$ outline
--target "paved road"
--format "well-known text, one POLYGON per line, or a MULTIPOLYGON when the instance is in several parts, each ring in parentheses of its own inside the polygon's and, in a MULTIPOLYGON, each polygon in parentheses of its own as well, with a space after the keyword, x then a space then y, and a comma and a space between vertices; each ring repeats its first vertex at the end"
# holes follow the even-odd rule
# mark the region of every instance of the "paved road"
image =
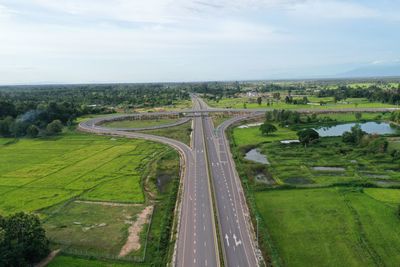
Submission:
MULTIPOLYGON (((223 248, 224 261, 226 266, 249 266, 251 267, 259 265, 255 251, 254 236, 252 232, 251 224, 249 223, 248 210, 241 183, 236 171, 230 152, 230 148, 225 136, 225 129, 236 119, 226 122, 224 126, 214 130, 212 119, 208 116, 203 116, 204 135, 206 139, 208 160, 213 183, 217 210, 221 244, 223 248)), ((208 106, 199 98, 195 97, 195 101, 197 101, 202 110, 207 110, 208 106)))
MULTIPOLYGON (((180 209, 180 219, 178 223, 178 235, 176 245, 175 266, 220 266, 220 263, 212 202, 210 180, 208 173, 204 135, 203 134, 203 125, 201 117, 196 117, 193 121, 192 145, 193 149, 178 141, 164 137, 132 132, 123 131, 119 129, 113 129, 101 126, 102 121, 108 118, 98 118, 80 123, 79 128, 82 131, 98 134, 118 136, 130 138, 139 138, 163 143, 172 146, 180 152, 184 161, 181 165, 184 167, 183 180, 183 196, 180 209)), ((198 103, 194 102, 194 109, 200 109, 198 103)))
POLYGON ((180 223, 176 262, 176 266, 219 266, 220 264, 216 234, 210 187, 210 180, 208 174, 202 121, 201 117, 194 118, 194 129, 192 134, 193 156, 194 159, 188 164, 193 165, 186 182, 180 223))
MULTIPOLYGON (((183 196, 180 208, 180 219, 178 223, 178 235, 176 245, 175 266, 220 266, 220 260, 224 260, 225 266, 257 266, 259 252, 255 249, 254 234, 249 218, 248 210, 241 183, 236 171, 225 134, 225 130, 233 123, 242 119, 261 115, 267 110, 246 110, 240 109, 236 110, 214 109, 209 108, 206 103, 196 96, 192 96, 194 104, 193 110, 184 111, 193 116, 192 149, 183 143, 169 138, 139 133, 130 132, 102 127, 100 123, 108 118, 97 118, 80 124, 79 128, 83 131, 99 134, 104 134, 143 139, 160 142, 171 146, 179 151, 184 161, 182 165, 183 169, 183 196), (215 130, 209 114, 213 112, 231 112, 246 113, 248 115, 227 120, 215 130), (213 185, 216 210, 213 210, 210 186, 213 185), (219 225, 220 244, 218 245, 216 235, 216 223, 219 225), (223 259, 219 259, 218 248, 222 245, 223 259), (214 211, 217 215, 218 222, 214 222, 214 211)), ((303 113, 314 112, 324 113, 329 112, 343 112, 356 111, 379 112, 396 110, 389 108, 379 109, 308 110, 296 110, 303 113)), ((162 114, 151 114, 157 116, 162 114)))

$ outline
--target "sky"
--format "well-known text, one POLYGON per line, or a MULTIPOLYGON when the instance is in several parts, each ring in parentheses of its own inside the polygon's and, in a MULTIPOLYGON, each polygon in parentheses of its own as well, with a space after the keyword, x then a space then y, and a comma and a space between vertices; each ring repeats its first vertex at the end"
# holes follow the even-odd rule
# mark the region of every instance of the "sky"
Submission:
POLYGON ((400 63, 400 1, 394 0, 193 0, 0 0, 0 84, 84 83, 131 82, 163 82, 307 78, 332 76, 360 67, 400 63))

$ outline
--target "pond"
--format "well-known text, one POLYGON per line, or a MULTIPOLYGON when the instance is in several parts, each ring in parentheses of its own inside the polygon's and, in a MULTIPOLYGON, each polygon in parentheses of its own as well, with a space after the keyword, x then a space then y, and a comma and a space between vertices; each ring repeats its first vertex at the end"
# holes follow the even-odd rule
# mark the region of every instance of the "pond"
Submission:
MULTIPOLYGON (((394 134, 398 133, 398 132, 397 128, 393 127, 388 123, 368 122, 364 122, 366 123, 359 123, 359 126, 360 124, 362 130, 370 134, 394 134)), ((344 132, 349 131, 350 131, 352 127, 356 125, 358 123, 348 123, 344 124, 341 124, 333 126, 326 127, 316 128, 315 129, 319 134, 322 137, 337 136, 341 136, 344 132)))
POLYGON ((259 150, 260 149, 255 148, 247 152, 245 156, 245 159, 255 162, 263 164, 269 164, 269 162, 267 159, 266 155, 262 154, 259 150))

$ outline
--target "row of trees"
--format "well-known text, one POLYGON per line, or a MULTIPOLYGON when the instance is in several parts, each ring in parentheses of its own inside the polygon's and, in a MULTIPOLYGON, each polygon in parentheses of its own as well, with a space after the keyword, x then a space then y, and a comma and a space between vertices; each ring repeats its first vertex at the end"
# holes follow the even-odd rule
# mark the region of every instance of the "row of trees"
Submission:
POLYGON ((26 136, 35 137, 39 135, 53 135, 60 132, 60 126, 71 125, 77 117, 87 114, 99 114, 112 112, 112 107, 122 104, 125 107, 152 107, 162 105, 170 105, 181 99, 189 99, 190 97, 186 89, 181 85, 157 85, 148 84, 144 85, 74 85, 46 86, 0 87, 0 136, 11 137, 15 137, 26 136))
POLYGON ((384 89, 376 85, 372 85, 366 88, 357 87, 355 88, 347 86, 341 86, 337 89, 324 89, 319 91, 317 95, 319 97, 334 97, 335 102, 347 99, 348 98, 366 98, 372 102, 379 102, 393 104, 400 104, 400 83, 397 89, 384 89))
POLYGON ((45 231, 42 226, 38 216, 24 213, 19 213, 6 217, 0 216, 0 266, 32 266, 33 264, 38 262, 49 254, 49 242, 45 235, 45 231))
MULTIPOLYGON (((32 104, 35 106, 40 103, 44 104, 52 102, 60 103, 65 102, 73 104, 83 108, 84 106, 88 107, 94 106, 115 106, 123 104, 133 108, 140 107, 153 107, 158 106, 171 105, 176 101, 182 99, 191 99, 185 84, 105 84, 103 85, 62 85, 36 86, 4 87, 0 87, 0 99, 7 99, 9 103, 14 103, 17 107, 21 106, 23 107, 32 104)), ((32 106, 18 112, 23 113, 33 108, 32 106)))
POLYGON ((275 110, 271 111, 267 111, 265 114, 265 120, 268 121, 277 122, 281 124, 282 125, 290 125, 300 123, 302 122, 301 119, 300 113, 296 112, 297 111, 283 110, 275 110))
POLYGON ((375 153, 373 154, 382 153, 390 153, 390 154, 394 161, 400 159, 400 153, 397 149, 393 149, 389 151, 389 144, 385 137, 382 137, 376 134, 368 134, 361 129, 360 125, 356 124, 358 125, 353 126, 350 131, 344 132, 342 136, 342 141, 346 143, 364 148, 367 153, 375 153))
POLYGON ((48 104, 37 104, 36 106, 32 103, 27 103, 27 106, 23 108, 12 103, 4 101, 0 102, 1 111, 0 109, 0 136, 9 137, 19 137, 24 136, 35 137, 40 134, 45 135, 53 135, 61 132, 63 125, 69 125, 79 116, 85 114, 83 110, 79 107, 72 103, 64 102, 59 103, 51 102, 48 104), (27 112, 24 110, 30 108, 27 112))

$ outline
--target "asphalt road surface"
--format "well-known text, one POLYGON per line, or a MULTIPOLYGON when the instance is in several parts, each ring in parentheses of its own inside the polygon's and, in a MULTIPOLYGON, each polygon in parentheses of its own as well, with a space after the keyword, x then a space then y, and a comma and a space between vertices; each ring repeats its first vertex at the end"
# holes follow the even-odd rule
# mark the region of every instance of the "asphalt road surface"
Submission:
POLYGON ((188 162, 192 167, 186 180, 182 208, 178 239, 176 266, 220 266, 216 233, 210 186, 210 182, 207 165, 203 132, 202 118, 197 116, 194 120, 192 137, 193 155, 193 160, 188 162))
MULTIPOLYGON (((230 148, 225 136, 225 129, 230 125, 231 121, 226 122, 222 127, 215 129, 211 118, 207 115, 202 117, 207 149, 207 156, 214 190, 220 237, 223 253, 224 262, 226 266, 236 266, 240 267, 249 266, 251 267, 259 265, 255 251, 254 236, 251 231, 251 226, 248 220, 248 208, 244 196, 240 180, 237 174, 230 152, 230 148)), ((208 106, 199 98, 195 98, 201 110, 207 110, 208 106)))

